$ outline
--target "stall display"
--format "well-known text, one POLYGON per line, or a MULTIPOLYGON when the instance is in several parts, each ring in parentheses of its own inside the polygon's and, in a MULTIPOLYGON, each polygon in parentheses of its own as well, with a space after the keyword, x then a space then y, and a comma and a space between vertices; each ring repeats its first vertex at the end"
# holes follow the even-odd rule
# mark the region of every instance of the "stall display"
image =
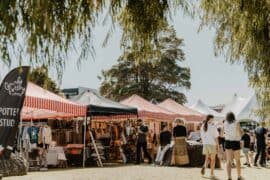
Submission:
POLYGON ((65 168, 67 164, 81 166, 83 161, 82 159, 84 146, 81 144, 83 141, 83 121, 77 120, 58 120, 53 119, 49 120, 43 120, 39 122, 35 121, 28 122, 24 122, 21 133, 22 152, 28 161, 30 169, 35 170, 43 170, 49 166, 65 168), (72 158, 75 162, 77 163, 72 163, 72 158), (76 156, 74 159, 74 155, 76 156))
POLYGON ((48 120, 48 125, 51 127, 52 131, 52 140, 57 142, 58 145, 63 146, 67 145, 68 144, 79 144, 83 143, 83 121, 79 120, 48 120))
POLYGON ((93 121, 91 125, 91 128, 94 133, 95 137, 102 145, 104 148, 104 158, 105 158, 107 162, 118 162, 120 161, 125 164, 126 163, 131 163, 135 162, 136 154, 136 131, 137 133, 136 126, 136 120, 133 120, 129 119, 129 120, 117 122, 115 121, 103 122, 97 121, 93 121))
POLYGON ((64 148, 66 149, 66 153, 67 161, 69 166, 80 166, 82 164, 83 158, 83 151, 84 145, 82 144, 69 144, 64 148))
POLYGON ((62 159, 59 159, 59 155, 64 156, 65 156, 64 149, 62 146, 50 146, 49 148, 46 156, 47 160, 47 164, 51 166, 55 166, 54 167, 58 166, 59 163, 60 162, 58 161, 62 159))
MULTIPOLYGON (((194 167, 202 167, 204 163, 205 157, 202 153, 203 149, 203 147, 202 143, 194 141, 187 141, 187 145, 189 158, 190 162, 189 166, 194 167)), ((221 167, 221 163, 218 157, 216 157, 216 159, 215 168, 219 168, 221 167)))

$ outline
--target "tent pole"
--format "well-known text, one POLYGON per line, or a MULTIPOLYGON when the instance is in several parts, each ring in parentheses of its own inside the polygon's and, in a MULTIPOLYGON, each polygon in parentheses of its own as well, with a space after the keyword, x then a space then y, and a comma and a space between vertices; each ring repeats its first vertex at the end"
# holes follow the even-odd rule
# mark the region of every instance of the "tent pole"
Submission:
POLYGON ((20 152, 20 156, 21 158, 23 154, 22 151, 22 117, 20 114, 20 120, 19 133, 19 139, 18 137, 19 142, 20 152))
POLYGON ((84 140, 83 153, 83 168, 85 168, 86 153, 86 131, 87 121, 87 117, 85 114, 84 121, 84 138, 83 142, 84 140))

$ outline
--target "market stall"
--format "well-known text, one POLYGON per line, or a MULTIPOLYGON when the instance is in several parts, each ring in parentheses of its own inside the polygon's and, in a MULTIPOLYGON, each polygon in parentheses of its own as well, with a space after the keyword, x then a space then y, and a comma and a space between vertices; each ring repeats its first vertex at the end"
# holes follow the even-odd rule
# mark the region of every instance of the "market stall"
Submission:
MULTIPOLYGON (((150 132, 152 138, 147 143, 154 143, 148 147, 156 147, 155 146, 155 137, 157 137, 160 131, 161 123, 168 123, 170 130, 172 130, 172 123, 174 119, 178 117, 186 119, 186 125, 188 121, 201 122, 204 116, 200 113, 191 110, 178 105, 169 100, 166 101, 160 105, 155 105, 136 95, 134 95, 129 98, 125 100, 121 101, 121 103, 138 108, 139 113, 139 117, 143 119, 147 122, 149 126, 150 132), (189 114, 189 118, 188 119, 187 114, 189 114), (194 116, 190 114, 195 114, 194 116)), ((189 166, 195 166, 199 167, 203 164, 202 148, 202 144, 199 142, 191 141, 187 141, 188 152, 189 156, 189 162, 190 162, 189 166)), ((154 158, 155 152, 155 148, 152 148, 152 155, 154 158)))
POLYGON ((82 127, 83 121, 79 121, 76 117, 85 117, 86 113, 86 106, 77 104, 44 89, 30 82, 29 81, 26 91, 26 95, 23 108, 21 115, 22 121, 21 121, 18 145, 19 145, 19 151, 24 154, 29 163, 31 171, 31 167, 33 170, 46 169, 48 165, 58 166, 60 161, 66 161, 66 152, 68 143, 77 144, 81 144, 83 150, 83 134, 82 127))
MULTIPOLYGON (((131 133, 124 131, 127 128, 131 127, 133 123, 132 122, 137 119, 137 109, 129 106, 123 105, 105 98, 99 95, 99 93, 94 90, 88 90, 74 97, 71 100, 77 103, 87 106, 87 112, 88 122, 89 126, 87 131, 89 135, 94 137, 96 145, 95 149, 98 151, 93 155, 101 158, 99 161, 104 160, 108 161, 113 160, 121 159, 125 162, 129 161, 129 153, 124 153, 129 147, 130 143, 129 138, 131 133)), ((86 144, 90 146, 94 143, 93 142, 87 140, 86 144)), ((101 162, 98 163, 101 164, 101 162)))
POLYGON ((148 126, 149 130, 148 137, 148 147, 153 157, 154 157, 157 151, 158 143, 158 139, 161 129, 162 124, 164 123, 168 124, 169 129, 172 130, 173 126, 173 122, 177 117, 181 117, 181 115, 179 115, 167 110, 152 103, 137 95, 132 95, 132 96, 120 102, 121 103, 129 106, 136 107, 138 110, 138 117, 144 120, 144 121, 148 126))

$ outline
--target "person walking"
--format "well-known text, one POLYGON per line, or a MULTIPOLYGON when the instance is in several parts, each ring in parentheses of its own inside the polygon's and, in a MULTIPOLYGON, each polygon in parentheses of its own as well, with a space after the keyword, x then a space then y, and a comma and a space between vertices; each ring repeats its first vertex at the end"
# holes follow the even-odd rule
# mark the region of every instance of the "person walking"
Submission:
MULTIPOLYGON (((219 146, 218 157, 222 163, 226 163, 225 147, 225 140, 223 126, 222 127, 218 127, 218 131, 219 135, 218 140, 219 146)), ((223 120, 223 122, 222 125, 224 122, 223 120)))
POLYGON ((201 136, 203 147, 203 153, 205 156, 205 161, 204 165, 201 170, 201 174, 203 175, 205 174, 205 170, 208 166, 209 159, 210 157, 211 178, 214 179, 215 179, 214 171, 215 165, 216 155, 218 151, 219 147, 218 139, 219 135, 218 130, 214 123, 213 124, 214 116, 212 115, 207 115, 206 120, 203 124, 201 128, 201 136))
POLYGON ((236 162, 236 164, 238 179, 236 180, 240 180, 242 179, 241 174, 241 167, 240 154, 241 144, 240 146, 241 136, 242 132, 240 127, 240 123, 236 121, 234 113, 230 112, 226 115, 226 119, 224 123, 224 128, 225 146, 226 152, 227 166, 227 170, 228 180, 231 180, 232 178, 231 174, 232 168, 232 163, 234 158, 236 162))
POLYGON ((266 145, 267 133, 267 129, 265 127, 265 121, 263 121, 259 124, 261 125, 255 129, 256 142, 257 152, 255 157, 254 166, 257 166, 257 162, 260 155, 260 165, 263 167, 267 166, 266 165, 266 145))
POLYGON ((136 154, 136 164, 140 164, 141 160, 141 149, 143 149, 144 155, 145 156, 148 158, 148 163, 150 164, 152 163, 152 159, 149 153, 148 154, 147 145, 147 141, 148 127, 145 125, 144 124, 142 119, 138 119, 137 124, 138 122, 138 133, 137 137, 136 154))
POLYGON ((249 158, 250 144, 251 146, 250 141, 251 143, 250 135, 248 134, 248 130, 246 129, 245 128, 244 133, 241 139, 242 140, 243 148, 243 154, 245 155, 246 161, 244 164, 244 165, 248 165, 246 166, 251 167, 249 158))
POLYGON ((173 151, 173 155, 171 164, 174 165, 185 165, 189 164, 189 159, 187 149, 186 139, 187 135, 187 131, 185 126, 184 125, 184 120, 180 119, 176 119, 175 122, 175 126, 173 130, 174 143, 175 143, 173 151))
POLYGON ((172 135, 171 133, 168 129, 167 123, 166 125, 165 123, 162 127, 162 132, 160 134, 160 147, 159 145, 158 150, 155 162, 158 165, 163 165, 163 160, 166 153, 171 147, 171 143, 172 135))
POLYGON ((250 162, 253 166, 254 164, 254 159, 255 145, 255 139, 256 139, 253 131, 251 131, 250 134, 250 148, 249 153, 250 151, 249 156, 250 162))

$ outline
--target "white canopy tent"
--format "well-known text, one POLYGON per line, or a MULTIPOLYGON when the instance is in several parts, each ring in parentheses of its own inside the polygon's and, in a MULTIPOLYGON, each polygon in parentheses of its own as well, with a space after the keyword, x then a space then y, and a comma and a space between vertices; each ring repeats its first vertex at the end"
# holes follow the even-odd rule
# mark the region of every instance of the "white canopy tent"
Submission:
POLYGON ((254 121, 259 122, 260 118, 255 114, 255 110, 259 108, 259 104, 255 95, 254 95, 249 98, 245 98, 239 97, 236 95, 234 95, 230 103, 227 104, 224 108, 222 112, 224 115, 229 112, 233 112, 235 115, 237 120, 240 121, 254 121))
POLYGON ((190 108, 199 112, 205 115, 212 114, 214 116, 216 120, 220 121, 224 119, 224 115, 220 113, 215 111, 207 106, 203 101, 199 99, 195 104, 190 107, 190 108))

